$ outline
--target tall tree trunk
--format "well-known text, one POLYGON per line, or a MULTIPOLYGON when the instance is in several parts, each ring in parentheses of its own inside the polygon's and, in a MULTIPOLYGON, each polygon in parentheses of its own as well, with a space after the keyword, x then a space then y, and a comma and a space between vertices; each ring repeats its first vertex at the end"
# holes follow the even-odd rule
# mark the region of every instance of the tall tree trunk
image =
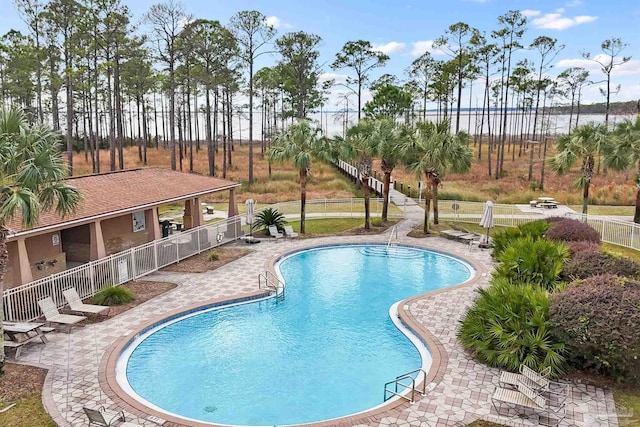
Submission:
MULTIPOLYGON (((7 234, 7 230, 3 224, 0 224, 0 295, 3 295, 4 291, 4 279, 8 265, 8 254, 6 240, 7 234)), ((3 339, 4 335, 2 324, 4 320, 4 310, 3 307, 0 311, 0 375, 4 374, 5 356, 3 339)))
MULTIPOLYGON (((640 223, 640 182, 636 182, 636 201, 635 205, 634 220, 633 218, 634 223, 640 223)), ((640 161, 638 164, 638 176, 640 176, 640 161)))
POLYGON ((73 64, 69 45, 69 35, 65 34, 65 38, 64 42, 65 46, 65 63, 66 71, 65 69, 66 101, 66 112, 67 116, 66 121, 67 156, 69 177, 73 175, 73 120, 74 116, 73 97, 73 82, 71 74, 73 64))
POLYGON ((116 52, 114 64, 114 99, 116 111, 117 140, 118 162, 120 170, 124 170, 123 146, 124 142, 123 127, 123 120, 122 95, 120 85, 120 60, 119 53, 116 52))
POLYGON ((426 172, 425 182, 426 186, 425 197, 425 211, 424 224, 423 229, 424 233, 429 233, 429 216, 431 208, 431 203, 433 195, 433 186, 432 177, 426 172))
MULTIPOLYGON (((253 56, 249 62, 249 175, 248 179, 250 184, 252 184, 254 180, 253 161, 253 100, 254 96, 253 91, 253 69, 254 65, 253 56)), ((230 105, 230 111, 233 107, 230 105)))
POLYGON ((143 157, 142 148, 143 138, 141 130, 140 106, 140 99, 137 95, 136 98, 136 112, 137 116, 138 138, 138 142, 137 147, 138 145, 138 151, 139 161, 141 162, 143 161, 143 157))
POLYGON ((210 88, 207 86, 205 89, 206 115, 205 120, 206 131, 207 147, 207 154, 208 172, 209 176, 215 176, 215 157, 212 136, 211 110, 210 93, 210 88))
POLYGON ((587 214, 590 183, 593 175, 594 161, 593 157, 589 156, 585 161, 583 168, 584 179, 583 188, 583 194, 582 213, 587 214))
POLYGON ((383 168, 383 200, 382 217, 382 221, 385 222, 388 220, 389 194, 390 190, 391 170, 387 168, 383 168))
POLYGON ((306 191, 307 169, 299 169, 300 188, 301 192, 300 197, 301 208, 300 217, 300 234, 304 234, 305 232, 306 203, 306 191))
POLYGON ((175 123, 175 77, 174 62, 170 60, 169 67, 170 89, 169 98, 169 128, 171 151, 170 157, 171 165, 171 170, 176 170, 176 146, 175 123))
POLYGON ((146 165, 148 164, 147 157, 147 148, 149 147, 150 141, 148 126, 148 120, 147 116, 146 103, 144 97, 142 99, 142 110, 143 132, 144 143, 143 146, 143 164, 146 165))
POLYGON ((371 228, 370 221, 370 195, 369 178, 369 174, 365 172, 362 175, 361 182, 362 180, 362 185, 364 200, 365 214, 365 218, 364 229, 368 230, 371 228))

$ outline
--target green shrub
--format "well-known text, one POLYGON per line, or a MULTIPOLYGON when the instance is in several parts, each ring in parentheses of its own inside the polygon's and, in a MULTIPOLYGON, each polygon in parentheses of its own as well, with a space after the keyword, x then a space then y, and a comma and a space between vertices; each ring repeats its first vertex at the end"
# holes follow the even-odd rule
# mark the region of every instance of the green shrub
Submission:
POLYGON ((544 220, 536 220, 519 225, 518 228, 524 236, 531 236, 535 238, 540 238, 544 236, 548 229, 550 225, 544 220))
POLYGON ((521 237, 522 237, 522 233, 519 229, 515 228, 508 228, 495 233, 493 237, 492 243, 493 251, 492 253, 495 258, 499 257, 507 248, 511 246, 512 242, 521 237))
POLYGON ((556 285, 564 263, 569 257, 569 249, 564 243, 551 241, 546 239, 536 239, 531 236, 517 238, 496 258, 499 262, 493 275, 515 281, 532 283, 548 289, 554 289, 556 285))
POLYGON ((135 296, 132 291, 124 287, 120 286, 112 286, 99 291, 93 298, 93 300, 96 304, 109 306, 116 305, 120 305, 129 303, 135 300, 135 296))
POLYGON ((493 256, 497 258, 501 254, 511 245, 513 241, 521 237, 530 236, 536 239, 540 238, 544 235, 548 228, 548 224, 543 219, 530 222, 519 225, 516 229, 511 228, 503 230, 495 234, 493 238, 493 256))
POLYGON ((478 297, 462 319, 458 337, 463 346, 482 362, 490 366, 517 371, 520 365, 524 364, 539 372, 547 366, 551 367, 552 375, 559 376, 565 369, 565 345, 560 341, 555 340, 551 334, 552 325, 549 319, 549 301, 546 290, 533 284, 513 284, 505 278, 496 278, 488 289, 480 289, 478 297))
POLYGON ((285 219, 283 214, 276 209, 272 208, 266 208, 256 213, 252 227, 254 229, 261 229, 268 234, 268 226, 276 226, 278 230, 282 231, 284 229, 284 225, 288 222, 285 219))
POLYGON ((567 344, 571 364, 578 368, 608 374, 621 381, 640 382, 640 334, 637 329, 640 324, 640 281, 609 275, 600 275, 578 282, 564 291, 553 296, 550 307, 551 320, 554 326, 553 334, 567 344))
POLYGON ((207 253, 207 260, 210 261, 216 261, 219 259, 219 255, 217 251, 213 250, 207 253))

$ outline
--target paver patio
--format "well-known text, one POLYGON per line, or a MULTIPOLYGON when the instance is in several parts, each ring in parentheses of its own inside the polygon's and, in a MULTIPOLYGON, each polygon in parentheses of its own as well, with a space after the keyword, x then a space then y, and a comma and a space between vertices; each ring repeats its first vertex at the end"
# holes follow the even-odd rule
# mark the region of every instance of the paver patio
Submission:
MULTIPOLYGON (((264 241, 258 245, 246 246, 256 250, 249 255, 211 272, 194 274, 159 272, 149 276, 149 280, 174 282, 180 285, 171 291, 104 322, 74 329, 71 333, 51 333, 48 345, 33 345, 24 349, 21 361, 50 369, 43 392, 45 405, 59 426, 82 426, 88 424, 81 407, 118 406, 101 387, 98 371, 103 366, 105 352, 115 341, 137 330, 154 318, 168 312, 209 300, 241 296, 258 290, 257 276, 266 270, 275 255, 310 246, 331 243, 388 242, 388 233, 374 236, 343 236, 282 241, 264 241)), ((499 371, 475 362, 465 353, 455 338, 458 320, 473 300, 475 289, 488 283, 493 262, 488 251, 477 249, 470 251, 465 245, 439 238, 417 239, 406 237, 406 233, 421 222, 422 209, 408 205, 406 209, 406 219, 398 225, 399 242, 430 248, 460 256, 473 262, 479 269, 479 277, 471 284, 429 294, 409 300, 404 305, 404 309, 415 322, 439 341, 443 356, 436 388, 412 405, 404 404, 381 415, 371 417, 365 422, 352 424, 362 426, 461 426, 480 418, 510 425, 538 426, 538 416, 523 418, 498 416, 492 407, 491 396, 497 384, 499 371)), ((614 404, 611 391, 578 384, 570 384, 571 391, 567 403, 567 415, 561 426, 617 426, 614 404)), ((148 426, 156 426, 151 422, 127 412, 127 420, 148 426)))

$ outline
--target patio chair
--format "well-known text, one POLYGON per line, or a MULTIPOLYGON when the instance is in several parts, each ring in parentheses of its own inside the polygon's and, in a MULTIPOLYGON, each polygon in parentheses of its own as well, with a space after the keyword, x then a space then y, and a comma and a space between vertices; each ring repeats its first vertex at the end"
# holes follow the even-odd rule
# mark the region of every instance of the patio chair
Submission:
POLYGON ((123 423, 118 425, 121 427, 135 427, 140 425, 130 422, 126 422, 124 412, 121 410, 107 410, 103 406, 97 409, 82 407, 89 420, 89 426, 94 425, 104 427, 111 427, 118 421, 123 421, 123 423))
POLYGON ((564 400, 561 404, 555 405, 551 405, 549 400, 545 399, 542 395, 529 387, 523 383, 519 383, 516 390, 512 389, 497 387, 492 398, 492 403, 497 413, 500 414, 497 402, 506 404, 517 409, 532 410, 535 412, 541 412, 548 415, 550 422, 553 414, 557 419, 555 425, 559 425, 565 416, 564 405, 564 400))
POLYGON ((522 363, 519 368, 520 373, 514 373, 506 371, 501 372, 499 383, 505 385, 517 388, 521 383, 540 394, 544 395, 549 399, 554 399, 554 403, 559 404, 563 404, 567 396, 567 385, 552 381, 548 379, 552 369, 549 366, 538 373, 522 363))
POLYGON ((110 307, 101 305, 87 304, 83 303, 78 293, 75 288, 71 288, 64 291, 63 290, 63 294, 68 303, 71 310, 76 312, 92 314, 104 314, 109 311, 110 307))
POLYGON ((72 326, 86 319, 86 317, 82 316, 66 314, 61 314, 58 310, 52 298, 48 297, 37 302, 40 307, 47 323, 55 323, 65 325, 72 326))
POLYGON ((285 235, 290 238, 295 238, 299 236, 300 235, 296 232, 294 232, 293 227, 290 225, 285 225, 284 228, 285 235))
POLYGON ((517 388, 518 384, 522 382, 527 386, 535 390, 546 390, 550 383, 548 377, 552 371, 549 366, 539 373, 536 372, 527 366, 522 364, 519 369, 519 373, 515 373, 507 371, 502 371, 500 376, 499 383, 517 388))
POLYGON ((277 240, 284 237, 283 234, 278 231, 277 227, 272 225, 268 227, 269 232, 271 237, 273 237, 277 240))

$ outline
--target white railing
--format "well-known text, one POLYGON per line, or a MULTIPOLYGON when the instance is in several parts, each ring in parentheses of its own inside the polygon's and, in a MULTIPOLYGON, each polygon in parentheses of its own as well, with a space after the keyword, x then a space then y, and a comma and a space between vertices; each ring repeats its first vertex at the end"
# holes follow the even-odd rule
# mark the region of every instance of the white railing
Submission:
MULTIPOLYGON (((360 180, 360 174, 357 168, 346 162, 342 160, 338 160, 335 164, 336 167, 355 180, 360 180)), ((368 182, 371 189, 379 195, 383 195, 384 186, 382 182, 374 177, 370 176, 368 182)))
POLYGON ((67 303, 62 295, 63 291, 72 287, 76 288, 81 298, 89 298, 106 287, 117 286, 156 271, 161 268, 207 250, 237 239, 242 235, 240 215, 179 233, 133 248, 106 257, 5 291, 2 296, 5 319, 13 321, 28 321, 38 318, 41 314, 36 301, 50 295, 60 309, 67 303))
MULTIPOLYGON (((482 215, 485 203, 479 202, 452 201, 450 200, 439 200, 438 204, 440 217, 449 221, 478 224, 482 215)), ((515 227, 521 224, 543 218, 540 214, 523 212, 516 205, 502 204, 494 204, 493 208, 494 226, 500 226, 515 227)))
POLYGON ((634 249, 640 251, 640 225, 632 222, 607 219, 605 218, 595 218, 592 216, 577 214, 566 214, 565 216, 571 218, 580 220, 587 223, 593 228, 600 233, 601 239, 604 242, 634 249))
MULTIPOLYGON (((564 217, 580 220, 587 223, 599 233, 603 242, 633 249, 640 250, 640 225, 633 222, 614 220, 575 213, 564 213, 564 217)), ((478 224, 482 215, 484 203, 474 202, 446 201, 440 199, 439 204, 440 217, 450 221, 478 224)), ((515 205, 504 205, 494 204, 494 226, 500 226, 515 227, 521 224, 544 218, 539 215, 523 212, 515 205)))
MULTIPOLYGON (((315 217, 365 217, 364 198, 346 198, 344 199, 321 199, 307 200, 305 207, 305 214, 307 219, 315 217)), ((300 201, 295 201, 291 202, 284 202, 262 207, 256 210, 256 213, 263 209, 270 208, 276 209, 288 219, 299 218, 300 212, 300 201)), ((370 215, 373 217, 378 217, 382 215, 383 198, 370 198, 370 215)), ((388 215, 389 218, 402 218, 404 214, 401 210, 396 208, 390 204, 388 215)))

